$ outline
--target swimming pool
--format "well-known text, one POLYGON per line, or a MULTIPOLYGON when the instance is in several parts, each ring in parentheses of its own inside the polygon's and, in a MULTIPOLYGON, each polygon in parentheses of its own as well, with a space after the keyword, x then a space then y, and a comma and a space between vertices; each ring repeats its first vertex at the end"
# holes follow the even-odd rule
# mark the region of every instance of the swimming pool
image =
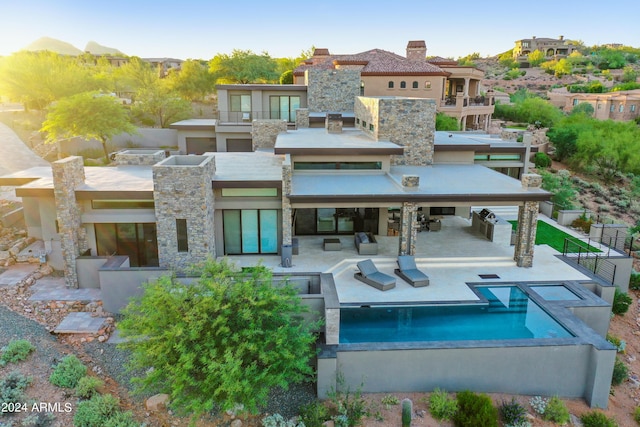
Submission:
POLYGON ((568 338, 574 336, 555 320, 517 286, 479 286, 475 288, 482 299, 480 303, 438 306, 386 306, 341 308, 340 317, 340 343, 449 341, 464 340, 496 340, 546 338, 568 338))

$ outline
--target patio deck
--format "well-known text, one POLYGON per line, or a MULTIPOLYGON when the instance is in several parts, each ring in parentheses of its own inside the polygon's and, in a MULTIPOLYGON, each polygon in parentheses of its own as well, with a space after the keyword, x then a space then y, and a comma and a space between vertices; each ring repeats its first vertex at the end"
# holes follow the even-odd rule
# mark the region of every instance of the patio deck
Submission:
POLYGON ((590 280, 590 278, 558 258, 559 253, 546 245, 536 246, 533 267, 529 268, 517 267, 513 259, 515 247, 493 243, 471 229, 471 221, 460 217, 445 217, 442 221, 442 229, 438 232, 423 232, 417 234, 416 254, 416 264, 430 279, 430 286, 415 289, 393 273, 398 253, 398 236, 376 236, 378 243, 378 255, 358 255, 351 235, 331 236, 341 239, 342 251, 324 251, 322 242, 327 236, 299 236, 299 255, 293 255, 293 264, 290 268, 280 267, 280 256, 232 256, 228 257, 240 266, 254 265, 260 261, 277 272, 320 272, 333 274, 340 304, 421 303, 453 303, 463 301, 477 301, 477 297, 466 284, 470 282, 504 282, 590 280), (396 288, 382 292, 355 279, 352 274, 357 271, 356 262, 370 257, 381 272, 396 276, 396 288), (498 279, 483 280, 479 274, 496 274, 498 279))

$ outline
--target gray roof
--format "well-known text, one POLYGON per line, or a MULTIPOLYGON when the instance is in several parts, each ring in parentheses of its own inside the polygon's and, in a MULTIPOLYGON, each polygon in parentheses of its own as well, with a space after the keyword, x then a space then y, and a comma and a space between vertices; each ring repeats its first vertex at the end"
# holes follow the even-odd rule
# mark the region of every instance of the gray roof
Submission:
POLYGON ((214 177, 214 181, 281 181, 282 177, 282 168, 283 156, 278 155, 274 155, 272 151, 258 151, 254 152, 243 152, 239 153, 227 152, 205 153, 215 156, 216 171, 214 177))
POLYGON ((393 150, 401 149, 401 147, 387 140, 377 141, 359 129, 351 128, 343 128, 342 133, 328 133, 325 129, 309 128, 303 128, 293 132, 279 133, 275 146, 276 153, 287 152, 296 149, 318 149, 329 150, 352 149, 364 151, 370 150, 373 151, 388 149, 393 150))

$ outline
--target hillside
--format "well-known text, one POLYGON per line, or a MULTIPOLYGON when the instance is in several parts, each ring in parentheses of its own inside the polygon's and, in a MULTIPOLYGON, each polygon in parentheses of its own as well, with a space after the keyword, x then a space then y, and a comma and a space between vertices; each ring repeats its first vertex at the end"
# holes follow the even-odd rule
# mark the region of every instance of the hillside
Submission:
POLYGON ((74 56, 81 55, 83 51, 70 44, 66 42, 48 37, 41 37, 24 48, 24 50, 36 52, 37 51, 43 51, 45 50, 65 55, 70 55, 74 56))
POLYGON ((101 45, 94 41, 89 41, 83 51, 88 52, 94 55, 109 55, 122 56, 126 54, 124 54, 116 48, 112 48, 101 45))

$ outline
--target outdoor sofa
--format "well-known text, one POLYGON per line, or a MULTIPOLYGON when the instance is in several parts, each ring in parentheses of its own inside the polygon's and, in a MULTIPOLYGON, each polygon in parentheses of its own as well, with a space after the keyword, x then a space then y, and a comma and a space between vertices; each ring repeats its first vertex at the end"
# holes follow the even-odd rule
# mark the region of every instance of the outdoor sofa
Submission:
POLYGON ((354 236, 354 240, 357 250, 360 255, 376 255, 378 252, 378 244, 374 237, 372 233, 358 232, 354 236))

